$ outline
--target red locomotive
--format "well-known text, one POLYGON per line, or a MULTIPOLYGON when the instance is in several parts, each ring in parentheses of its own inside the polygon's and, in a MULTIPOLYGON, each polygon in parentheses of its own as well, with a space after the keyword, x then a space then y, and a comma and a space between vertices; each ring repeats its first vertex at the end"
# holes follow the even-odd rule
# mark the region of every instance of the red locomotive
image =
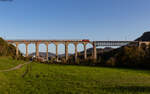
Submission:
POLYGON ((90 40, 86 39, 81 40, 84 42, 90 42, 90 40))

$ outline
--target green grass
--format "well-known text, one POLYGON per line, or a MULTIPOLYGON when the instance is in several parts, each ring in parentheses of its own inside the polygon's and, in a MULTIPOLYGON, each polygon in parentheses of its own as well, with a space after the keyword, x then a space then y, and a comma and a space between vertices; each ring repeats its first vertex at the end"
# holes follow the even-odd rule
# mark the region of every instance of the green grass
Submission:
POLYGON ((24 63, 24 61, 14 60, 12 58, 8 57, 0 57, 0 70, 11 68, 21 63, 24 63))
MULTIPOLYGON (((15 71, 7 72, 0 73, 0 94, 149 94, 150 92, 150 71, 148 70, 144 70, 124 69, 114 68, 94 67, 79 66, 65 65, 51 65, 35 63, 32 63, 27 66, 27 65, 20 69, 15 71)), ((6 63, 9 63, 5 65, 8 65, 12 62, 6 63)), ((0 71, 1 69, 3 67, 0 67, 0 71)), ((5 57, 6 61, 8 60, 5 57)), ((22 61, 17 61, 20 62, 24 62, 22 61)), ((0 57, 0 61, 1 63, 1 59, 0 57)))

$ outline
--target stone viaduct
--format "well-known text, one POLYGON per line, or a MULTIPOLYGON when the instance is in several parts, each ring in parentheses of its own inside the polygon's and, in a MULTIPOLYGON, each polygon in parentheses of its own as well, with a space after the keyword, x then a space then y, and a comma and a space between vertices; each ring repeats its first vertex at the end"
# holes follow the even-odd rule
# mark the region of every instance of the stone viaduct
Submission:
POLYGON ((83 44, 84 46, 84 59, 87 59, 87 52, 86 45, 89 43, 93 45, 93 59, 96 60, 97 58, 97 48, 95 47, 102 46, 117 46, 132 45, 130 46, 135 45, 141 47, 143 44, 147 46, 150 45, 150 42, 148 41, 91 41, 84 39, 86 40, 7 40, 8 43, 11 43, 16 45, 16 56, 18 56, 19 50, 18 48, 19 44, 23 44, 22 43, 26 45, 26 57, 28 57, 28 45, 31 44, 35 44, 36 48, 36 57, 39 57, 39 44, 45 44, 46 46, 46 58, 48 61, 48 45, 52 43, 55 44, 56 48, 56 58, 58 61, 58 45, 60 44, 64 44, 65 46, 65 59, 68 60, 68 45, 70 44, 74 44, 75 48, 75 60, 77 60, 78 56, 77 45, 79 44, 83 44))
POLYGON ((58 61, 58 45, 60 44, 64 44, 65 46, 65 59, 68 60, 68 45, 70 44, 74 44, 75 48, 75 59, 76 61, 78 56, 77 45, 79 44, 83 44, 84 46, 84 59, 88 58, 87 57, 87 52, 86 45, 89 43, 93 45, 93 50, 94 48, 93 53, 93 59, 96 59, 97 56, 96 55, 97 51, 96 53, 96 46, 94 42, 90 42, 89 40, 7 40, 8 43, 11 43, 16 45, 16 54, 18 57, 19 50, 18 48, 19 44, 25 44, 26 46, 26 57, 28 57, 28 45, 31 44, 35 44, 36 48, 36 57, 39 57, 39 44, 45 44, 46 46, 46 58, 48 61, 48 45, 52 43, 55 44, 56 48, 56 58, 58 61))

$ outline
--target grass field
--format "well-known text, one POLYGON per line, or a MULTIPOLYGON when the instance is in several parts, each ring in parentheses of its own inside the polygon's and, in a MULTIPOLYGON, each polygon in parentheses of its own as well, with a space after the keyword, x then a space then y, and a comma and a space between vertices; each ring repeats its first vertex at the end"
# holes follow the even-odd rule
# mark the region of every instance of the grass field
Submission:
MULTIPOLYGON (((30 63, 32 64, 26 65, 22 68, 14 71, 6 72, 0 72, 0 94, 150 94, 150 71, 148 70, 138 70, 113 68, 95 67, 78 66, 64 65, 51 65, 35 63, 30 63)), ((4 58, 0 58, 0 70, 11 67, 15 66, 20 63, 25 63, 22 61, 17 61, 4 58)))
POLYGON ((0 70, 11 68, 19 64, 24 63, 26 62, 23 61, 13 60, 12 58, 6 57, 8 58, 4 57, 0 57, 0 70))

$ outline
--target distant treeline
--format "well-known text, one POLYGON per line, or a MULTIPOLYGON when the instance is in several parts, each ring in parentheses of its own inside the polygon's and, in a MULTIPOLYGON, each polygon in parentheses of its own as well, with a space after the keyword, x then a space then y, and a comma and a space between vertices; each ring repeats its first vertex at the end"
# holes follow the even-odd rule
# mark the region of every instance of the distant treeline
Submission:
POLYGON ((99 63, 102 65, 109 66, 124 67, 128 67, 143 68, 150 68, 150 45, 148 48, 144 47, 138 48, 140 47, 133 46, 127 47, 129 46, 124 46, 126 47, 122 47, 118 49, 105 53, 101 55, 99 55, 99 59, 100 57, 101 59, 99 63))
MULTIPOLYGON (((86 59, 88 60, 83 60, 83 56, 79 56, 79 60, 75 63, 81 65, 89 65, 100 66, 117 67, 122 67, 139 68, 150 68, 150 46, 146 47, 142 47, 140 48, 136 46, 125 46, 117 49, 115 49, 111 51, 102 53, 98 53, 97 60, 95 61, 91 58, 86 59)), ((73 57, 69 59, 68 63, 74 64, 74 62, 73 57)))

